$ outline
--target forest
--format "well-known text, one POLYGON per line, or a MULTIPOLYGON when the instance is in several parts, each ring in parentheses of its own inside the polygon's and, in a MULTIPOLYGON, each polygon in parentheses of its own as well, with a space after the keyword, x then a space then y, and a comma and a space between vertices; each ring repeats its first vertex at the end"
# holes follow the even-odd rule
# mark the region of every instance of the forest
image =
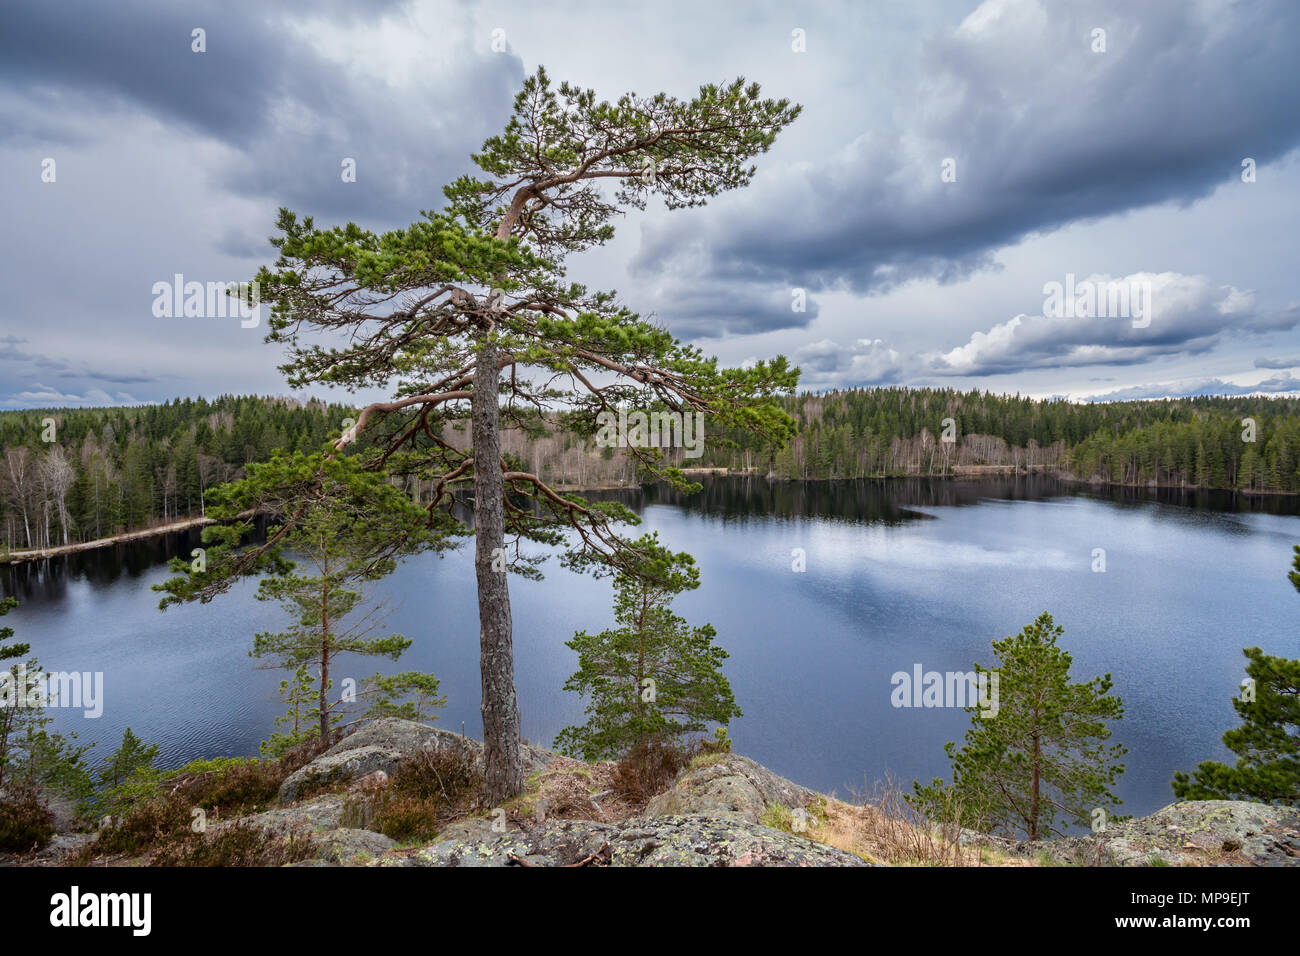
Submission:
POLYGON ((244 464, 268 460, 276 449, 315 451, 332 431, 336 436, 349 412, 345 407, 295 399, 223 396, 214 400, 188 399, 135 407, 8 411, 0 414, 0 549, 43 548, 90 540, 203 515, 209 489, 241 476, 244 464))
MULTIPOLYGON (((951 473, 960 466, 995 465, 1057 469, 1066 477, 1110 483, 1234 489, 1251 492, 1294 492, 1300 489, 1300 399, 1202 396, 1196 398, 1104 403, 1077 403, 1061 399, 1041 400, 976 391, 923 388, 872 388, 793 396, 782 403, 798 422, 799 434, 784 448, 766 450, 768 468, 781 478, 840 478, 951 473)), ((709 463, 742 467, 751 463, 757 450, 741 447, 709 463)), ((705 449, 719 449, 719 444, 706 438, 705 449)))
MULTIPOLYGON (((674 463, 764 474, 783 479, 824 479, 957 474, 987 466, 1054 471, 1071 479, 1118 484, 1234 489, 1250 493, 1300 492, 1300 398, 1216 397, 1094 404, 932 388, 865 388, 824 393, 804 393, 781 400, 798 425, 797 435, 782 448, 758 447, 738 433, 706 427, 703 457, 674 463)), ((223 396, 213 399, 181 399, 149 406, 0 412, 0 549, 36 549, 86 541, 204 515, 209 489, 242 476, 246 463, 267 461, 275 450, 313 452, 358 415, 349 406, 283 397, 223 396)), ((502 451, 529 464, 544 479, 569 488, 629 485, 640 479, 635 464, 613 448, 596 448, 567 432, 561 414, 544 435, 518 428, 503 429, 502 451)), ((450 445, 468 444, 464 434, 446 433, 450 445)), ((426 489, 411 484, 412 497, 423 497, 426 489)))

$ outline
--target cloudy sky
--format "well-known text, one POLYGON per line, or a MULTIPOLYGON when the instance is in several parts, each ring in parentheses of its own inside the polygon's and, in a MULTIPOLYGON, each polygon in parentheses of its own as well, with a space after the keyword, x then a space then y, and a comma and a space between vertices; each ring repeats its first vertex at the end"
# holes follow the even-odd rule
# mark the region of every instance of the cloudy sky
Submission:
POLYGON ((441 186, 472 167, 468 156, 503 125, 522 78, 538 66, 611 99, 626 91, 691 96, 700 84, 744 76, 805 109, 760 163, 754 185, 696 210, 629 212, 610 245, 569 262, 574 278, 620 292, 626 303, 731 364, 784 353, 804 368, 803 388, 922 383, 1083 398, 1300 391, 1300 54, 1300 4, 1292 0, 879 0, 869 3, 526 3, 189 0, 8 0, 0 10, 0 189, 7 226, 0 241, 0 407, 117 404, 226 393, 286 394, 277 349, 240 319, 155 316, 155 282, 245 280, 274 257, 267 241, 279 205, 329 224, 351 220, 377 230, 405 225, 442 201, 441 186), (1049 307, 1052 284, 1102 291, 1097 309, 1049 307), (1133 293, 1127 311, 1107 301, 1106 288, 1133 293), (341 175, 345 159, 355 161, 355 182, 341 175))

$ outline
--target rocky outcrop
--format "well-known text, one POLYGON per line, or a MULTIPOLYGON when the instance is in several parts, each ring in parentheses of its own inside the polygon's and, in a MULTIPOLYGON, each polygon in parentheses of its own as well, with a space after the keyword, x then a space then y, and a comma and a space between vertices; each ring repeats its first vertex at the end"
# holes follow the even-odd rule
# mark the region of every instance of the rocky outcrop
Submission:
POLYGON ((648 816, 699 813, 723 819, 737 819, 758 824, 769 806, 777 805, 792 809, 806 807, 818 797, 815 793, 775 774, 749 758, 734 754, 719 754, 683 774, 669 790, 651 799, 646 812, 648 816))
MULTIPOLYGON (((385 718, 368 723, 289 776, 280 787, 278 801, 282 804, 290 803, 318 788, 379 771, 392 775, 405 756, 422 749, 467 748, 474 753, 476 761, 482 762, 482 744, 477 740, 426 725, 396 718, 385 718)), ((555 754, 524 744, 523 749, 525 772, 543 769, 553 760, 555 754)))
MULTIPOLYGON (((469 747, 480 761, 483 747, 477 740, 409 721, 385 718, 363 727, 288 778, 280 790, 281 807, 244 820, 277 832, 309 832, 319 850, 310 864, 405 866, 610 865, 651 866, 868 866, 858 855, 762 824, 772 808, 812 808, 824 798, 741 755, 717 754, 700 758, 665 792, 653 798, 640 816, 615 822, 582 819, 540 820, 521 827, 485 816, 465 818, 450 825, 426 846, 400 849, 384 835, 342 826, 342 794, 300 800, 317 785, 390 775, 406 755, 427 747, 469 747)), ((967 842, 990 846, 1012 857, 1076 865, 1300 865, 1300 810, 1245 802, 1207 801, 1175 804, 1144 818, 1113 824, 1099 834, 1027 843, 971 834, 967 842)), ((527 772, 542 770, 556 762, 556 754, 525 746, 527 772)))
POLYGON ((1108 825, 1106 829, 1088 836, 1048 840, 1034 843, 1001 841, 1011 853, 1044 855, 1060 863, 1107 866, 1194 865, 1300 866, 1300 808, 1265 805, 1253 802, 1216 800, 1174 803, 1149 816, 1108 825))
POLYGON ((381 857, 370 865, 472 867, 589 865, 691 867, 868 866, 861 857, 808 839, 738 819, 692 814, 640 817, 614 824, 582 820, 555 821, 520 830, 495 833, 488 821, 447 831, 438 841, 405 855, 381 857))
MULTIPOLYGON (((342 826, 344 796, 338 794, 302 799, 321 786, 393 773, 406 755, 426 748, 469 747, 481 761, 480 742, 411 721, 383 719, 364 726, 286 779, 279 792, 281 807, 248 817, 241 821, 283 836, 291 832, 311 835, 318 851, 305 865, 366 863, 389 866, 568 866, 583 860, 600 864, 650 866, 867 866, 859 856, 759 823, 771 805, 800 809, 818 798, 816 794, 737 754, 721 754, 704 758, 680 777, 670 790, 654 798, 642 816, 613 823, 590 820, 552 820, 520 829, 479 816, 455 822, 426 847, 399 851, 388 837, 342 826)), ((545 770, 555 759, 555 754, 525 745, 526 771, 545 770)))
MULTIPOLYGON (((594 766, 529 746, 523 747, 530 795, 494 812, 467 816, 443 827, 436 838, 421 846, 400 846, 387 836, 358 826, 359 820, 347 807, 354 794, 384 788, 405 757, 424 749, 467 748, 481 764, 481 742, 412 721, 385 718, 366 725, 287 778, 278 793, 278 805, 259 813, 213 823, 219 828, 238 824, 262 829, 269 836, 310 838, 311 858, 293 865, 484 867, 501 866, 866 866, 870 855, 850 832, 834 829, 854 810, 779 776, 748 758, 732 753, 703 755, 638 814, 636 805, 608 814, 611 789, 594 792, 594 766), (546 819, 553 806, 547 795, 582 797, 559 802, 567 818, 546 819), (805 836, 819 831, 819 822, 826 825, 819 835, 837 846, 805 836), (598 819, 586 819, 586 805, 598 819), (564 788, 545 790, 558 781, 564 788)), ((991 848, 1002 862, 1122 866, 1169 865, 1300 866, 1300 809, 1245 802, 1209 801, 1173 804, 1148 817, 1112 824, 1099 834, 1027 843, 968 832, 962 842, 991 848)), ((45 851, 24 861, 28 865, 53 865, 95 837, 92 833, 57 838, 45 851)))

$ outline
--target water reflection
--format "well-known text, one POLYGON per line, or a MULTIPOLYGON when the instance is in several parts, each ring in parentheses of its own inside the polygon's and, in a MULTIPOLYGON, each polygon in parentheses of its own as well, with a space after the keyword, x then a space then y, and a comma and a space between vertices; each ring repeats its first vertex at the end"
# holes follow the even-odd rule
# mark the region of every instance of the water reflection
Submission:
MULTIPOLYGON (((966 719, 959 711, 892 708, 890 674, 917 665, 942 671, 968 669, 972 660, 989 661, 990 645, 1049 609, 1064 627, 1079 679, 1112 672, 1127 714, 1116 736, 1131 749, 1121 789, 1126 812, 1147 813, 1169 802, 1172 772, 1226 756, 1218 737, 1238 722, 1230 703, 1242 677, 1243 645, 1296 657, 1295 592, 1286 578, 1293 543, 1300 542, 1300 500, 1172 490, 1096 489, 1035 475, 973 481, 911 479, 797 483, 709 477, 698 495, 682 496, 661 486, 593 492, 588 498, 621 500, 671 547, 697 556, 703 587, 680 598, 678 612, 694 623, 711 622, 731 655, 725 667, 745 716, 732 727, 740 750, 788 777, 822 790, 861 788, 888 771, 906 781, 947 773, 942 744, 963 735, 966 719), (1107 551, 1108 573, 1090 571, 1095 548, 1107 551), (806 571, 791 567, 795 548, 806 551, 806 571)), ((201 541, 195 530, 0 570, 0 587, 23 602, 6 620, 49 669, 104 671, 107 709, 99 722, 56 713, 56 729, 75 729, 105 752, 115 747, 125 726, 162 746, 162 763, 172 766, 197 756, 253 753, 274 728, 278 672, 257 670, 247 654, 255 633, 284 627, 281 609, 253 599, 254 582, 243 582, 210 605, 185 605, 161 614, 150 585, 166 578, 168 558, 188 555, 201 541)), ((415 642, 400 661, 379 668, 431 670, 450 699, 441 724, 478 734, 480 685, 472 544, 442 559, 427 555, 406 562, 376 590, 396 607, 390 626, 415 642)), ((577 630, 610 626, 609 583, 574 574, 549 561, 542 582, 512 579, 517 684, 525 737, 547 745, 564 725, 583 720, 581 700, 558 691, 577 664, 564 642, 577 630)), ((339 674, 362 677, 378 668, 371 659, 341 665, 339 674)))

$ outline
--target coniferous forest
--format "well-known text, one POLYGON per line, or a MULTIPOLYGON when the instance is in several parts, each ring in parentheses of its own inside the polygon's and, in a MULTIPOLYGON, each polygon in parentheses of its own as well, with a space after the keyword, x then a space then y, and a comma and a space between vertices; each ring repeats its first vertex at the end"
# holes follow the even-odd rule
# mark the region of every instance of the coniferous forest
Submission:
MULTIPOLYGON (((793 396, 782 401, 799 426, 797 435, 782 448, 756 447, 742 436, 706 428, 702 456, 691 459, 672 449, 669 457, 684 467, 715 467, 785 479, 851 479, 871 477, 977 474, 984 470, 1043 470, 1071 479, 1116 484, 1231 489, 1249 493, 1300 492, 1300 398, 1208 397, 1137 402, 1083 403, 931 388, 870 388, 793 396)), ((0 545, 9 551, 55 547, 203 516, 210 489, 241 476, 246 463, 267 461, 276 450, 310 452, 341 431, 357 411, 344 405, 280 397, 223 396, 135 407, 11 411, 0 413, 0 545)), ((543 478, 573 488, 635 483, 637 470, 626 457, 584 442, 565 431, 561 414, 542 438, 513 428, 503 435, 503 450, 528 461, 543 478)), ((462 436, 447 434, 450 443, 465 442, 462 436)), ((413 498, 425 492, 412 483, 413 498)))
POLYGON ((206 494, 214 487, 239 477, 245 464, 269 459, 275 450, 316 450, 331 430, 337 434, 348 411, 341 406, 277 398, 223 396, 214 400, 188 399, 140 407, 33 410, 0 413, 0 546, 10 549, 44 548, 89 540, 204 515, 206 494))

